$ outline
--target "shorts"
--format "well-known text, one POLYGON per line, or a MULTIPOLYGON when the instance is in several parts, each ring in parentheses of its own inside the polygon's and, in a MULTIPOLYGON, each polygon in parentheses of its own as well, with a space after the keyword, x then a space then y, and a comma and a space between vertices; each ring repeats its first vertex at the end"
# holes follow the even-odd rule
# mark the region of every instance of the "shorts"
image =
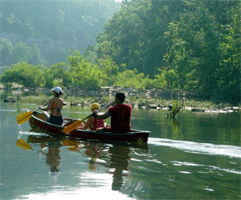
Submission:
POLYGON ((63 122, 63 117, 61 116, 56 116, 50 115, 50 116, 47 120, 47 122, 57 125, 60 125, 61 126, 63 122))

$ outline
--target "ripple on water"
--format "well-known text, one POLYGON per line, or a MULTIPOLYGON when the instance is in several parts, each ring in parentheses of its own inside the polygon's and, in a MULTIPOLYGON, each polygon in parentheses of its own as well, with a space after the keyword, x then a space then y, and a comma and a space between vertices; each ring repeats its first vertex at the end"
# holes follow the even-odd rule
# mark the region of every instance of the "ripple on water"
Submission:
POLYGON ((159 146, 164 146, 174 148, 181 150, 185 152, 202 154, 215 155, 223 156, 227 156, 233 158, 241 158, 241 147, 237 146, 229 145, 218 145, 209 143, 205 143, 193 142, 189 141, 175 140, 159 138, 149 138, 149 144, 151 144, 159 146))

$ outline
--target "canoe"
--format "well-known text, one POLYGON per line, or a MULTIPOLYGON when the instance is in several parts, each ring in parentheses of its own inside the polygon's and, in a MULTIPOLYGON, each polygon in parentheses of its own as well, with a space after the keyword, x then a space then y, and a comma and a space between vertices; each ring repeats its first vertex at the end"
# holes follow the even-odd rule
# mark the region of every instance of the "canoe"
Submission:
MULTIPOLYGON (((125 133, 116 133, 100 131, 84 130, 78 129, 74 129, 76 130, 71 131, 67 136, 69 136, 73 138, 78 138, 86 140, 98 140, 104 142, 126 142, 137 143, 140 145, 147 143, 149 135, 152 132, 148 131, 138 130, 133 129, 129 132, 125 133)), ((51 136, 60 137, 66 136, 66 135, 66 134, 62 132, 66 125, 73 123, 77 119, 68 118, 64 118, 64 126, 60 126, 56 125, 46 122, 46 120, 42 114, 40 113, 34 113, 30 119, 29 118, 29 123, 33 131, 46 133, 47 134, 51 136)))

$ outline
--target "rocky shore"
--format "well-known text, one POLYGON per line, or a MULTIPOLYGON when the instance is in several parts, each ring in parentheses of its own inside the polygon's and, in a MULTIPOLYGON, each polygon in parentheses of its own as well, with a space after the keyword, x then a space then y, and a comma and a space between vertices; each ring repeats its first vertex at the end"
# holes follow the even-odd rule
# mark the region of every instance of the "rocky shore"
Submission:
MULTIPOLYGON (((241 110, 241 106, 233 106, 228 103, 215 103, 211 101, 207 101, 202 99, 194 93, 188 92, 156 89, 146 90, 138 90, 130 88, 112 87, 104 87, 97 90, 83 90, 79 88, 64 89, 64 93, 63 98, 66 103, 66 106, 74 106, 89 107, 94 102, 98 102, 103 105, 113 100, 114 95, 118 92, 124 92, 126 96, 126 102, 132 105, 133 109, 138 109, 155 110, 159 111, 164 110, 171 111, 174 101, 178 102, 180 106, 180 110, 186 110, 199 113, 224 113, 237 112, 241 110)), ((9 92, 8 90, 7 95, 0 95, 5 103, 10 103, 27 102, 32 103, 43 104, 43 102, 46 102, 51 95, 51 91, 48 89, 39 88, 35 89, 21 88, 14 88, 9 92)))

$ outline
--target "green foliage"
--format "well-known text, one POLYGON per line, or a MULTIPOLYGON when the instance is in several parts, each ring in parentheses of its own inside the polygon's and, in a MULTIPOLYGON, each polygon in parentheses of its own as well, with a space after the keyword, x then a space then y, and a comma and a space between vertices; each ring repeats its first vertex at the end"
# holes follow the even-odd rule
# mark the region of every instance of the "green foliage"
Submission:
POLYGON ((108 23, 105 24, 105 28, 103 33, 97 38, 98 46, 97 52, 99 57, 104 55, 108 55, 112 57, 114 62, 115 62, 119 65, 125 63, 128 69, 133 69, 138 68, 138 71, 142 72, 146 72, 144 68, 145 62, 142 62, 140 58, 141 56, 143 59, 144 53, 141 48, 145 48, 146 39, 145 36, 145 32, 146 28, 145 25, 147 21, 145 21, 145 16, 150 6, 150 2, 142 0, 140 1, 133 1, 125 6, 122 6, 122 9, 113 16, 108 23))
POLYGON ((165 57, 166 61, 170 64, 171 69, 176 69, 178 74, 181 87, 189 89, 190 74, 194 75, 197 82, 195 86, 197 87, 196 89, 205 93, 211 92, 215 86, 214 82, 215 78, 214 77, 215 69, 219 66, 220 54, 218 46, 219 42, 219 38, 216 31, 217 24, 214 23, 215 21, 213 17, 209 12, 208 9, 203 8, 203 2, 193 2, 190 6, 189 10, 181 15, 179 21, 175 23, 170 23, 169 27, 169 31, 166 32, 166 36, 168 40, 168 46, 169 50, 165 57))
MULTIPOLYGON (((26 87, 46 87, 51 88, 55 86, 59 85, 63 87, 74 87, 86 89, 96 89, 108 85, 115 85, 123 87, 130 87, 138 89, 152 88, 155 87, 155 80, 151 79, 143 73, 138 73, 136 69, 134 70, 119 71, 119 66, 113 62, 111 58, 107 57, 98 60, 98 64, 90 63, 80 55, 80 52, 76 50, 72 54, 68 56, 69 65, 64 62, 54 64, 50 68, 32 65, 23 62, 15 64, 11 68, 4 71, 1 77, 1 81, 6 85, 8 85, 15 82, 21 84, 26 87)), ((121 67, 124 68, 123 64, 121 67)))
POLYGON ((104 81, 105 74, 101 71, 97 65, 94 65, 94 66, 89 63, 85 62, 87 63, 79 63, 76 67, 72 72, 71 74, 72 80, 73 85, 79 87, 87 89, 90 88, 97 88, 101 87, 104 81))
POLYGON ((174 112, 176 112, 180 107, 179 102, 178 101, 174 101, 173 104, 171 111, 174 112))
POLYGON ((6 66, 10 65, 12 61, 11 61, 13 54, 13 49, 12 42, 9 40, 4 38, 0 38, 0 65, 5 66, 6 66))
POLYGON ((150 85, 155 84, 148 78, 150 77, 145 77, 144 73, 138 73, 136 69, 132 70, 128 70, 121 72, 118 73, 116 77, 116 81, 114 85, 124 87, 131 87, 137 89, 144 89, 148 87, 150 85))
POLYGON ((233 10, 234 14, 233 23, 233 27, 230 29, 228 34, 223 36, 223 42, 219 45, 222 53, 222 58, 220 63, 220 67, 216 70, 217 84, 218 89, 216 92, 219 98, 223 99, 227 102, 237 105, 237 103, 241 101, 241 69, 240 65, 241 61, 240 55, 241 49, 241 40, 239 36, 241 32, 240 11, 241 13, 241 2, 238 7, 233 10))
POLYGON ((31 49, 31 58, 27 61, 31 64, 36 65, 40 64, 42 65, 46 65, 47 63, 43 57, 39 48, 37 44, 32 44, 31 49))
POLYGON ((156 75, 157 81, 160 85, 158 86, 163 89, 166 89, 179 88, 178 81, 178 75, 174 69, 169 69, 169 70, 165 68, 166 69, 160 69, 158 70, 162 73, 156 75))
POLYGON ((42 64, 46 63, 45 62, 42 58, 40 51, 40 50, 36 44, 31 45, 33 46, 28 46, 24 43, 20 41, 15 44, 15 46, 13 46, 11 40, 3 38, 1 38, 0 41, 0 56, 1 54, 0 64, 4 66, 8 66, 14 63, 22 62, 26 62, 35 65, 42 64))
MULTIPOLYGON (((241 80, 240 63, 241 42, 240 38, 241 26, 240 21, 241 5, 240 1, 210 1, 202 0, 198 1, 188 0, 172 1, 140 0, 124 1, 120 9, 105 23, 108 17, 113 13, 112 8, 115 4, 109 4, 111 0, 100 0, 76 1, 50 1, 26 2, 27 5, 14 1, 3 1, 1 12, 1 29, 14 35, 14 46, 10 40, 4 38, 0 38, 0 65, 7 66, 15 62, 24 62, 36 65, 45 63, 44 56, 52 66, 41 68, 44 79, 41 84, 51 88, 56 84, 66 87, 96 88, 108 85, 114 85, 139 89, 146 88, 179 89, 193 92, 235 104, 240 101, 241 80), (84 48, 88 48, 82 56, 80 52, 84 52, 84 48), (63 62, 67 56, 68 64, 63 62), (97 46, 94 40, 97 35, 97 46), (21 43, 19 38, 24 38, 21 43), (28 46, 24 41, 29 41, 28 46), (70 55, 66 55, 70 49, 70 55), (105 26, 102 32, 104 22, 105 26)), ((5 81, 10 81, 26 82, 26 78, 21 71, 11 69, 2 74, 5 81)))
POLYGON ((20 63, 14 64, 13 63, 12 68, 8 69, 3 73, 1 77, 1 81, 3 84, 16 83, 22 84, 23 86, 32 88, 39 86, 43 81, 44 76, 43 75, 43 71, 41 70, 41 66, 36 66, 25 63, 27 62, 22 62, 20 63))
POLYGON ((99 66, 91 64, 88 62, 81 56, 79 51, 75 51, 73 54, 68 56, 68 61, 70 64, 70 73, 71 81, 73 86, 79 87, 87 89, 88 88, 97 88, 102 86, 106 77, 106 76, 99 66))
POLYGON ((53 87, 58 85, 64 87, 68 87, 71 81, 69 76, 68 69, 68 65, 64 62, 60 62, 62 63, 57 63, 53 65, 48 69, 44 69, 45 79, 45 86, 49 87, 53 87))
POLYGON ((97 55, 96 51, 95 46, 88 46, 88 47, 84 53, 83 56, 87 61, 91 63, 95 63, 97 59, 97 55))
POLYGON ((84 59, 83 58, 78 50, 76 50, 72 53, 74 54, 68 55, 68 59, 67 59, 70 65, 71 70, 72 70, 77 67, 78 63, 82 63, 84 59))
MULTIPOLYGON (((59 62, 66 61, 69 48, 79 49, 82 53, 90 45, 94 45, 96 44, 95 40, 98 34, 102 31, 104 24, 107 20, 120 6, 119 4, 112 0, 86 0, 66 1, 68 0, 60 1, 45 1, 41 0, 37 1, 26 1, 20 0, 16 1, 1 1, 1 8, 0 12, 1 20, 1 30, 4 37, 10 38, 14 45, 16 41, 20 41, 24 43, 29 47, 36 43, 41 53, 42 60, 46 60, 49 65, 59 62)), ((8 62, 4 62, 4 65, 10 66, 13 62, 24 61, 34 64, 42 64, 42 63, 30 60, 22 59, 19 58, 15 60, 8 60, 8 62)), ((19 50, 18 53, 16 54, 20 55, 19 50)))
POLYGON ((233 41, 233 37, 231 33, 233 29, 232 26, 234 20, 229 14, 232 9, 230 8, 236 8, 232 2, 216 2, 208 3, 204 1, 196 1, 192 2, 186 1, 186 12, 181 14, 179 19, 170 23, 165 35, 168 41, 168 50, 165 56, 165 59, 171 69, 176 70, 181 88, 187 90, 191 90, 203 94, 208 97, 214 97, 225 100, 224 96, 235 96, 236 100, 241 101, 238 99, 240 88, 240 66, 240 60, 236 62, 233 56, 240 54, 240 40, 233 41), (228 12, 220 18, 214 10, 214 3, 220 9, 222 6, 228 12), (239 45, 239 51, 233 44, 239 45))
POLYGON ((107 75, 106 80, 106 84, 111 86, 112 85, 115 83, 116 76, 118 72, 119 68, 119 66, 114 62, 113 61, 109 56, 105 56, 102 58, 98 59, 97 64, 98 62, 98 66, 100 66, 101 70, 107 75))
POLYGON ((31 52, 31 48, 26 45, 25 43, 21 42, 17 42, 15 46, 14 45, 13 55, 13 59, 14 59, 13 63, 24 62, 22 61, 28 62, 32 56, 31 52))
POLYGON ((240 101, 240 66, 240 40, 238 36, 240 33, 240 2, 236 1, 207 1, 203 0, 199 1, 186 0, 176 1, 136 0, 125 1, 120 11, 116 13, 106 24, 103 32, 97 39, 97 54, 99 59, 109 55, 117 65, 125 63, 127 70, 137 69, 139 72, 144 73, 156 78, 153 82, 157 83, 157 87, 165 89, 179 89, 191 91, 209 97, 213 97, 223 99, 235 98, 240 101))

